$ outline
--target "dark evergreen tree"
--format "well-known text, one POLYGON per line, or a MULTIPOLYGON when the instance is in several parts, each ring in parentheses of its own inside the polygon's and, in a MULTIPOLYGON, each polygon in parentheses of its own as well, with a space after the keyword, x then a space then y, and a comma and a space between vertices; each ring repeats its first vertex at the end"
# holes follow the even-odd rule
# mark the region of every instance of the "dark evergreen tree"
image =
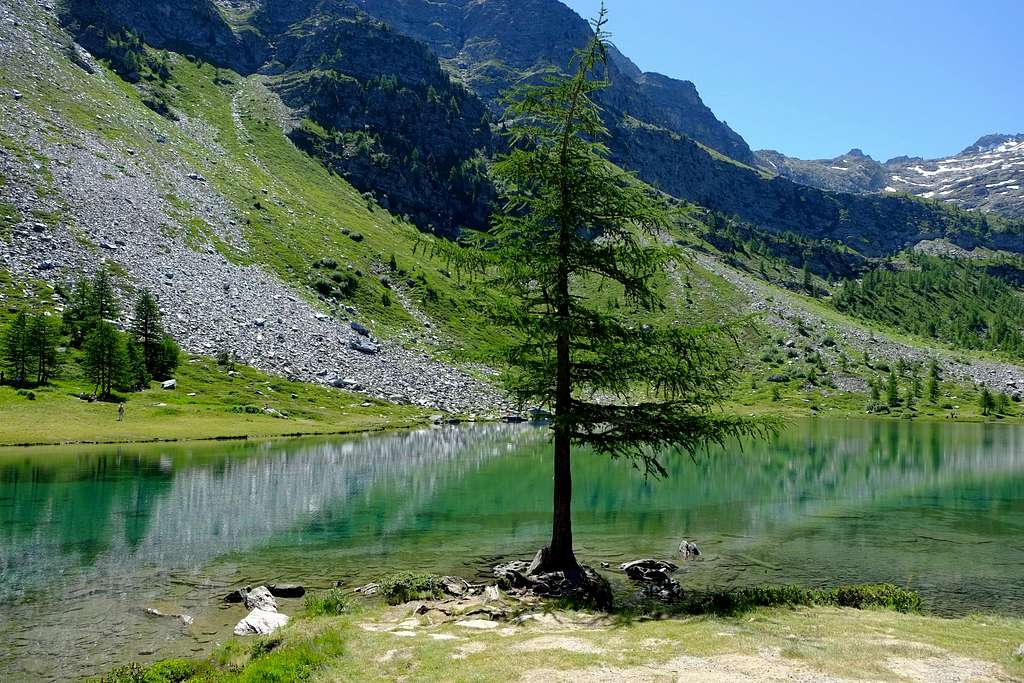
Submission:
POLYGON ((134 317, 131 328, 131 332, 138 343, 142 354, 144 364, 148 375, 154 377, 162 374, 162 369, 159 362, 161 345, 165 334, 163 329, 160 310, 156 300, 148 290, 142 290, 134 306, 134 317))
POLYGON ((877 403, 880 399, 880 395, 879 384, 877 378, 871 377, 868 381, 870 391, 871 399, 873 403, 877 403))
POLYGON ((894 370, 890 369, 886 391, 887 403, 888 407, 895 407, 899 405, 899 394, 897 377, 894 370))
POLYGON ((3 359, 4 367, 12 382, 16 384, 22 384, 28 381, 30 374, 32 355, 29 343, 29 325, 28 318, 24 311, 19 311, 6 330, 3 341, 3 359))
POLYGON ((995 401, 993 395, 987 386, 983 386, 979 398, 979 405, 982 415, 989 416, 995 407, 995 401))
POLYGON ((180 349, 177 343, 170 335, 164 334, 157 350, 154 378, 161 380, 169 378, 178 367, 180 360, 180 349))
POLYGON ((93 299, 91 283, 84 278, 76 282, 66 304, 62 319, 63 327, 63 333, 68 336, 70 345, 80 349, 92 323, 91 308, 91 303, 93 299))
POLYGON ((56 370, 58 358, 57 351, 57 332, 49 317, 41 314, 36 314, 30 318, 28 325, 28 335, 27 344, 36 376, 35 381, 40 385, 48 383, 50 379, 56 370))
POLYGON ((100 321, 94 327, 85 341, 84 348, 83 368, 87 377, 94 383, 94 394, 100 397, 107 398, 111 396, 114 387, 122 385, 127 378, 128 358, 122 335, 108 322, 100 321))
POLYGON ((120 313, 110 273, 107 266, 103 265, 96 273, 90 289, 90 307, 89 314, 92 319, 99 321, 109 321, 117 318, 120 313))
POLYGON ((930 364, 928 381, 927 386, 927 392, 929 400, 932 404, 936 403, 940 395, 940 377, 938 365, 936 361, 932 359, 930 364))
POLYGON ((145 353, 142 344, 135 338, 129 340, 126 346, 127 360, 126 374, 128 387, 134 390, 142 390, 147 387, 152 378, 146 363, 145 353))

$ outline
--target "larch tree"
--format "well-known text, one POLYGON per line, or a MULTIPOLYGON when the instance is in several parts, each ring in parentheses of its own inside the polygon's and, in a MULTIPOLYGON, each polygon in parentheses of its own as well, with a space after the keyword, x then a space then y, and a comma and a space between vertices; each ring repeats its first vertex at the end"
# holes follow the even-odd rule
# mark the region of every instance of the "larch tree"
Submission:
POLYGON ((574 54, 569 75, 550 75, 544 84, 519 86, 506 97, 507 113, 502 126, 510 149, 492 168, 503 202, 487 232, 467 237, 461 246, 426 238, 436 252, 481 275, 494 289, 491 319, 505 332, 499 356, 507 389, 520 404, 553 408, 553 521, 550 542, 536 557, 530 573, 565 572, 568 578, 582 576, 573 549, 571 458, 574 446, 587 447, 600 455, 626 459, 650 476, 665 476, 662 456, 673 449, 694 455, 703 448, 736 437, 767 434, 775 423, 730 416, 716 410, 733 378, 731 355, 738 322, 697 326, 658 322, 664 307, 655 281, 676 255, 660 240, 672 224, 672 215, 661 195, 608 161, 607 133, 595 95, 608 85, 606 63, 609 46, 603 7, 588 45, 574 54))

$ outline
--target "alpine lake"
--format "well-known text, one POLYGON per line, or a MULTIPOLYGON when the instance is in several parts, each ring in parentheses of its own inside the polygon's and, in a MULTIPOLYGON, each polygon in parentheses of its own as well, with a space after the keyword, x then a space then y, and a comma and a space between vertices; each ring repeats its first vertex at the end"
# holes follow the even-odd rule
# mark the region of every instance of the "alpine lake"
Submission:
MULTIPOLYGON (((551 469, 547 429, 528 426, 490 424, 316 440, 73 447, 0 451, 0 680, 58 680, 99 673, 126 661, 202 655, 227 638, 246 610, 221 600, 233 588, 269 582, 301 583, 309 590, 327 589, 339 580, 349 589, 396 570, 426 571, 486 580, 490 566, 505 559, 529 559, 550 533, 551 469), (193 616, 194 624, 146 614, 146 607, 193 616)), ((1018 615, 1024 611, 1024 426, 818 419, 793 422, 772 441, 748 442, 698 456, 666 455, 667 479, 649 480, 628 464, 579 451, 574 456, 574 521, 578 558, 603 571, 621 589, 627 584, 617 565, 646 556, 683 564, 677 577, 684 587, 726 587, 770 583, 823 587, 848 583, 891 582, 920 592, 929 611, 943 615, 989 612, 1018 615), (684 563, 676 555, 681 539, 697 542, 703 556, 684 563)), ((301 600, 282 600, 281 612, 300 612, 301 600)))

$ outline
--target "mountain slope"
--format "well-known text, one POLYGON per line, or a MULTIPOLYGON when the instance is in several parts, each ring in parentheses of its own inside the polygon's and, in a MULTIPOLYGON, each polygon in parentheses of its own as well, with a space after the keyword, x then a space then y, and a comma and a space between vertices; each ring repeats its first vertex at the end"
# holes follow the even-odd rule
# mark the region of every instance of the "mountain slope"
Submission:
MULTIPOLYGON (((233 35, 256 36, 269 51, 261 70, 298 116, 311 118, 313 125, 301 124, 292 137, 361 189, 374 192, 388 208, 407 214, 422 228, 450 236, 466 225, 484 225, 493 193, 486 178, 485 159, 491 147, 489 125, 481 118, 482 106, 499 109, 498 93, 507 85, 567 62, 573 47, 587 38, 587 23, 556 0, 531 0, 527 7, 505 0, 443 2, 362 0, 360 7, 428 42, 476 93, 467 93, 441 76, 441 65, 428 49, 345 3, 320 0, 264 0, 234 22, 233 35)), ((750 150, 701 103, 693 85, 638 71, 627 59, 614 53, 604 102, 613 159, 667 193, 743 219, 765 229, 843 242, 869 256, 889 254, 928 238, 947 237, 966 249, 981 245, 1024 250, 1024 223, 1011 224, 897 196, 873 197, 823 191, 767 176, 742 162, 750 150)), ((79 4, 110 3, 96 30, 110 34, 149 25, 133 10, 121 11, 123 0, 69 0, 73 18, 79 4)), ((205 0, 161 0, 159 10, 170 9, 165 21, 192 21, 205 0)), ((208 43, 209 32, 198 31, 189 51, 213 60, 221 57, 221 43, 208 43)), ((68 24, 82 32, 85 16, 68 24)), ((246 67, 243 53, 237 67, 246 67)))
POLYGON ((986 135, 957 155, 929 161, 918 157, 899 157, 880 163, 856 149, 842 156, 826 160, 800 160, 769 150, 757 151, 759 166, 799 183, 823 189, 862 193, 883 192, 899 192, 944 201, 966 209, 977 209, 1013 218, 1024 218, 1024 134, 1012 135, 986 135))
POLYGON ((210 355, 225 351, 260 369, 301 380, 357 386, 380 398, 460 411, 494 410, 502 401, 490 387, 448 361, 448 331, 435 331, 421 318, 427 309, 436 321, 451 319, 464 340, 472 338, 476 308, 471 292, 463 292, 439 264, 412 264, 408 256, 419 233, 393 217, 297 148, 285 137, 288 111, 260 77, 242 79, 172 54, 167 59, 176 96, 173 121, 144 106, 140 92, 99 63, 90 62, 91 75, 69 58, 70 43, 56 27, 55 17, 39 5, 0 5, 0 188, 11 228, 0 236, 0 267, 24 283, 36 278, 63 284, 108 262, 127 298, 143 286, 155 292, 166 312, 167 327, 188 351, 210 355), (359 336, 349 326, 357 321, 377 335, 377 353, 367 354, 350 347, 359 336), (407 271, 388 272, 388 254, 396 254, 407 271))

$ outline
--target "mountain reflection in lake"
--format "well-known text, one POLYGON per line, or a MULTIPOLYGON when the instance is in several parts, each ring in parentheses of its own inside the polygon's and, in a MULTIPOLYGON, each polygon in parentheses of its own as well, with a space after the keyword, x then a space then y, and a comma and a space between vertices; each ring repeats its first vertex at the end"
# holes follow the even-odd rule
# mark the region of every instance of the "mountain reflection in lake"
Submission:
MULTIPOLYGON (((338 578, 351 587, 391 569, 416 569, 473 575, 498 557, 530 555, 547 537, 550 505, 550 467, 544 430, 503 424, 327 440, 18 451, 0 454, 0 674, 56 678, 95 672, 120 661, 205 652, 225 637, 244 611, 218 603, 227 586, 273 580, 297 581, 322 589, 338 578), (197 616, 192 628, 144 614, 147 605, 197 616)), ((647 481, 627 465, 580 453, 574 461, 576 530, 580 559, 596 564, 646 556, 671 557, 681 537, 697 541, 705 556, 682 573, 683 585, 736 585, 777 581, 817 585, 890 580, 921 591, 930 607, 942 612, 1019 611, 1024 605, 1020 574, 1024 553, 1024 429, 1006 426, 814 421, 796 423, 771 443, 755 443, 700 458, 669 457, 667 481, 647 481)), ((300 603, 285 601, 283 611, 297 612, 300 603)))

